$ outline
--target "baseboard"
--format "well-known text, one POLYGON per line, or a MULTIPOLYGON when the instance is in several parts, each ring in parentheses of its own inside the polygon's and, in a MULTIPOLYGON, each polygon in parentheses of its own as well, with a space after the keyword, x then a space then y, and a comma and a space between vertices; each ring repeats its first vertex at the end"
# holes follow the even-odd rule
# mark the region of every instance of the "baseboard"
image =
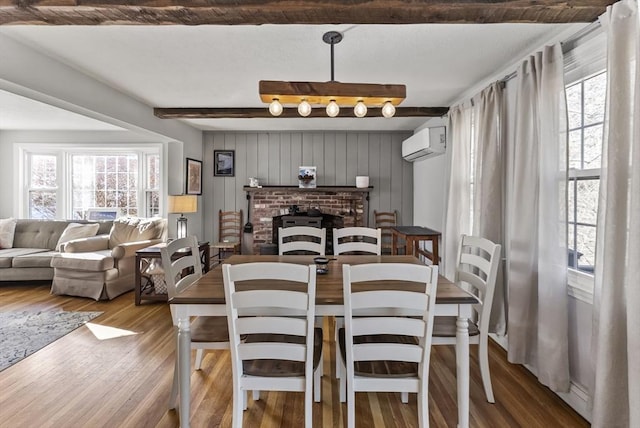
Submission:
MULTIPOLYGON (((591 423, 591 412, 588 405, 589 395, 586 389, 577 383, 571 382, 569 392, 567 393, 552 391, 564 401, 573 409, 590 423, 591 423)), ((489 334, 492 340, 504 349, 507 350, 507 343, 508 341, 506 336, 499 336, 495 334, 489 334)), ((537 376, 536 372, 530 365, 522 365, 532 373, 537 376)))

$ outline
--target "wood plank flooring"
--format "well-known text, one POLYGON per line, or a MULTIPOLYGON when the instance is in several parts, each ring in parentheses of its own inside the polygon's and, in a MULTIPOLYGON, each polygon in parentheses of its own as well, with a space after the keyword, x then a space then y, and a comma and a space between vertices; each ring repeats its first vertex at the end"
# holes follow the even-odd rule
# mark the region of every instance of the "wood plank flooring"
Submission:
MULTIPOLYGON (((96 302, 89 299, 49 295, 49 284, 4 284, 0 285, 0 311, 40 310, 103 311, 103 315, 93 320, 91 328, 85 325, 0 373, 0 427, 79 427, 178 427, 178 414, 167 407, 172 379, 175 347, 169 309, 166 304, 133 305, 133 292, 109 302, 96 302)), ((470 422, 471 427, 589 427, 588 423, 520 366, 509 364, 502 349, 493 343, 490 347, 490 361, 496 404, 486 403, 477 363, 476 347, 471 347, 470 422)), ((193 427, 231 427, 231 369, 228 351, 211 351, 205 355, 202 370, 193 372, 191 379, 192 391, 191 423, 193 427)), ((430 427, 455 427, 457 422, 455 379, 455 355, 453 346, 436 346, 432 352, 429 394, 430 427)), ((399 394, 360 394, 356 395, 357 427, 417 427, 416 398, 412 395, 408 404, 401 404, 399 394)), ((249 401, 248 410, 244 412, 244 426, 260 428, 299 427, 303 425, 303 401, 300 393, 263 392, 258 402, 249 401)), ((346 420, 346 406, 339 403, 338 382, 335 378, 332 323, 325 322, 324 376, 322 382, 322 403, 313 403, 314 427, 343 427, 346 420)))

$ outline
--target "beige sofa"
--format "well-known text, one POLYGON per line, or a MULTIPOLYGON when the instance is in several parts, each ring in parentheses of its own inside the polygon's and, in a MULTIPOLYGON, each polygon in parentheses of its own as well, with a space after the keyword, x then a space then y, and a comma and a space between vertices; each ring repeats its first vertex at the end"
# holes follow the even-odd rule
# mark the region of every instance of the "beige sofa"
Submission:
POLYGON ((51 260, 51 265, 54 269, 51 293, 55 294, 79 296, 92 298, 96 300, 112 299, 134 289, 135 277, 135 251, 165 241, 167 232, 167 220, 160 218, 147 219, 126 217, 114 220, 113 225, 108 235, 103 235, 71 241, 64 246, 64 251, 54 255, 51 260))
MULTIPOLYGON (((0 281, 22 281, 51 280, 54 275, 54 270, 50 265, 53 257, 59 253, 56 248, 61 236, 70 223, 84 223, 76 221, 40 220, 26 219, 18 219, 16 222, 12 248, 0 249, 0 281)), ((112 226, 111 220, 104 222, 99 222, 98 234, 108 233, 112 226)))

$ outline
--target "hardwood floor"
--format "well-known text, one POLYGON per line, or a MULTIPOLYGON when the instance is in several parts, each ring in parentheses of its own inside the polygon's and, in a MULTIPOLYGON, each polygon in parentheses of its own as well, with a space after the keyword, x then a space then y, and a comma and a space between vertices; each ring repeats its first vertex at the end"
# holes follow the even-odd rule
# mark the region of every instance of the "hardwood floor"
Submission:
MULTIPOLYGON (((177 413, 167 408, 172 379, 175 347, 169 310, 166 304, 135 306, 133 293, 128 293, 110 302, 96 302, 89 299, 49 295, 49 285, 22 285, 0 284, 0 311, 38 310, 105 311, 88 326, 78 329, 0 373, 0 427, 178 427, 177 413)), ((486 403, 477 362, 476 347, 471 347, 470 422, 471 427, 589 427, 588 423, 520 366, 508 364, 505 352, 493 343, 490 347, 490 361, 496 404, 486 403)), ((231 425, 231 369, 228 351, 213 351, 206 354, 201 371, 194 371, 191 378, 192 392, 191 422, 193 427, 227 427, 231 425)), ((437 345, 432 352, 429 394, 430 423, 432 427, 455 427, 457 420, 454 347, 437 345)), ((360 394, 356 395, 357 423, 358 427, 417 427, 415 394, 407 404, 401 404, 399 394, 360 394)), ((259 402, 250 401, 244 416, 244 427, 302 427, 303 403, 301 393, 263 393, 259 402)), ((314 427, 343 427, 346 420, 345 405, 340 405, 333 361, 334 349, 332 327, 325 321, 324 375, 322 382, 322 403, 314 403, 314 427)))

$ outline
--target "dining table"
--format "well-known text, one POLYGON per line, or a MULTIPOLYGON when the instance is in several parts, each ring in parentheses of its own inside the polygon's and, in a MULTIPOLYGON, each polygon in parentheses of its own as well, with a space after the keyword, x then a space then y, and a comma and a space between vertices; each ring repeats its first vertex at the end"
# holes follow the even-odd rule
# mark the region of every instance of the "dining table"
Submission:
MULTIPOLYGON (((177 339, 177 356, 179 399, 179 418, 181 428, 188 428, 190 417, 190 386, 191 364, 190 321, 193 316, 226 316, 224 285, 221 264, 201 277, 175 297, 169 299, 174 324, 178 326, 177 339)), ((471 315, 472 305, 479 303, 477 298, 442 276, 439 276, 436 298, 435 316, 457 316, 456 345, 456 366, 458 421, 458 428, 468 428, 469 422, 469 347, 468 320, 471 315)), ((423 264, 419 259, 411 255, 339 255, 329 257, 327 273, 316 275, 316 287, 315 310, 317 316, 344 316, 342 266, 372 263, 400 263, 423 264)), ((257 262, 277 262, 314 265, 314 256, 296 255, 234 255, 226 259, 223 263, 234 264, 257 262)), ((415 282, 412 285, 399 283, 398 287, 416 288, 415 282)))

